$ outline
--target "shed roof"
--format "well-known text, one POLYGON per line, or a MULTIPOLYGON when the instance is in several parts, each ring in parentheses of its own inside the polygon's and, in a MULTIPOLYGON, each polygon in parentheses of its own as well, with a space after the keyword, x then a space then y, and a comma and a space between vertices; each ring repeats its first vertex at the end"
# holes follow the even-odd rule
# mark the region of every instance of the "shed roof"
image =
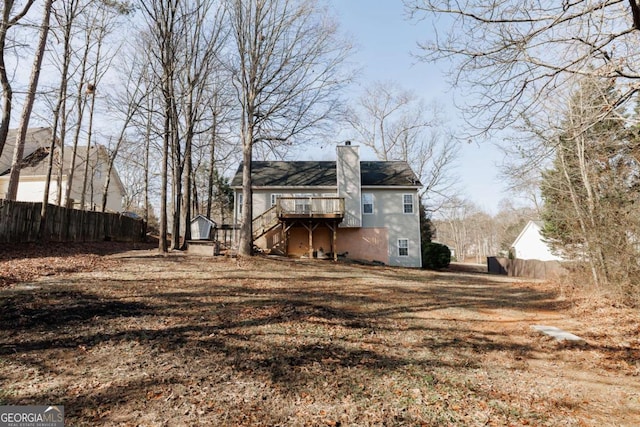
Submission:
MULTIPOLYGON (((337 186, 336 161, 253 161, 252 166, 252 175, 253 185, 259 187, 278 187, 337 186)), ((361 186, 403 186, 420 187, 421 183, 406 161, 362 161, 360 165, 361 169, 361 186)), ((231 183, 231 187, 242 187, 242 172, 243 164, 241 163, 231 183)))
POLYGON ((216 226, 216 222, 209 218, 201 214, 198 214, 198 215, 191 219, 191 223, 198 222, 204 222, 209 224, 214 227, 216 226))

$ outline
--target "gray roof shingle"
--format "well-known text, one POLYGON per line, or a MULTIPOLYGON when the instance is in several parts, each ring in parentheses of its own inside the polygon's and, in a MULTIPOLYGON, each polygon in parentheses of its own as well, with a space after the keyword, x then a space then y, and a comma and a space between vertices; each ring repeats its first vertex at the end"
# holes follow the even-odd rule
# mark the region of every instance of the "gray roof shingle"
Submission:
MULTIPOLYGON (((280 186, 284 187, 329 186, 336 186, 337 179, 336 174, 336 161, 253 161, 252 166, 253 185, 259 187, 280 186)), ((402 161, 364 161, 360 162, 361 170, 361 186, 411 186, 420 187, 421 183, 407 163, 402 161)), ((242 187, 242 164, 241 163, 231 183, 231 187, 242 187)))

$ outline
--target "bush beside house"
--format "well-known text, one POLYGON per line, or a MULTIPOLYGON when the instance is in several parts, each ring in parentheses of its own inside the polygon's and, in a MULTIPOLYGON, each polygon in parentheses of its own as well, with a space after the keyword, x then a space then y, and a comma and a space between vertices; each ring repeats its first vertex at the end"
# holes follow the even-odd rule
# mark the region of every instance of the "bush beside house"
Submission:
POLYGON ((430 242, 423 245, 422 252, 422 264, 423 268, 432 269, 441 269, 449 266, 451 259, 451 251, 446 245, 432 242, 430 242))

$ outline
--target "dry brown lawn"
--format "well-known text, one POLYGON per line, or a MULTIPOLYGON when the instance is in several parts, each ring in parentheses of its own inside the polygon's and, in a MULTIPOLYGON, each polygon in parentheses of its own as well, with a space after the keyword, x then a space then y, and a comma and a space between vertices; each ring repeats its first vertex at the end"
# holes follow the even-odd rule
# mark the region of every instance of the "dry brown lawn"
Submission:
POLYGON ((283 259, 258 258, 243 260, 176 255, 160 256, 152 249, 106 254, 96 250, 82 263, 83 255, 59 254, 25 257, 0 256, 0 276, 6 279, 0 293, 0 405, 64 404, 68 426, 323 426, 487 426, 640 426, 640 321, 637 311, 616 307, 605 301, 575 302, 581 295, 561 296, 553 285, 459 271, 433 272, 283 259), (583 337, 587 344, 570 346, 542 336, 530 327, 536 324, 557 326, 583 337), (38 275, 38 266, 59 263, 64 267, 38 275), (15 274, 22 267, 37 272, 30 275, 15 274))

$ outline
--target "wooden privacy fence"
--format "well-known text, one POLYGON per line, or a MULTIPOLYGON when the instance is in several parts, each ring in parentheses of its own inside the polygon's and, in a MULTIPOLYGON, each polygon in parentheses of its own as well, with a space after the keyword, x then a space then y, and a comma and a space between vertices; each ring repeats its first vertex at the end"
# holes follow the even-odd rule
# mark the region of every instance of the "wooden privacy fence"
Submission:
POLYGON ((514 259, 495 257, 488 257, 487 262, 488 272, 491 274, 501 274, 519 277, 526 277, 538 279, 552 279, 557 277, 562 274, 563 270, 562 264, 557 261, 546 261, 534 260, 514 259))
MULTIPOLYGON (((144 221, 119 214, 69 209, 50 204, 47 208, 47 213, 44 228, 43 238, 50 241, 61 242, 91 242, 108 240, 133 242, 142 241, 146 233, 146 227, 144 221)), ((41 219, 41 203, 19 202, 0 200, 0 243, 35 242, 38 238, 41 219)))

